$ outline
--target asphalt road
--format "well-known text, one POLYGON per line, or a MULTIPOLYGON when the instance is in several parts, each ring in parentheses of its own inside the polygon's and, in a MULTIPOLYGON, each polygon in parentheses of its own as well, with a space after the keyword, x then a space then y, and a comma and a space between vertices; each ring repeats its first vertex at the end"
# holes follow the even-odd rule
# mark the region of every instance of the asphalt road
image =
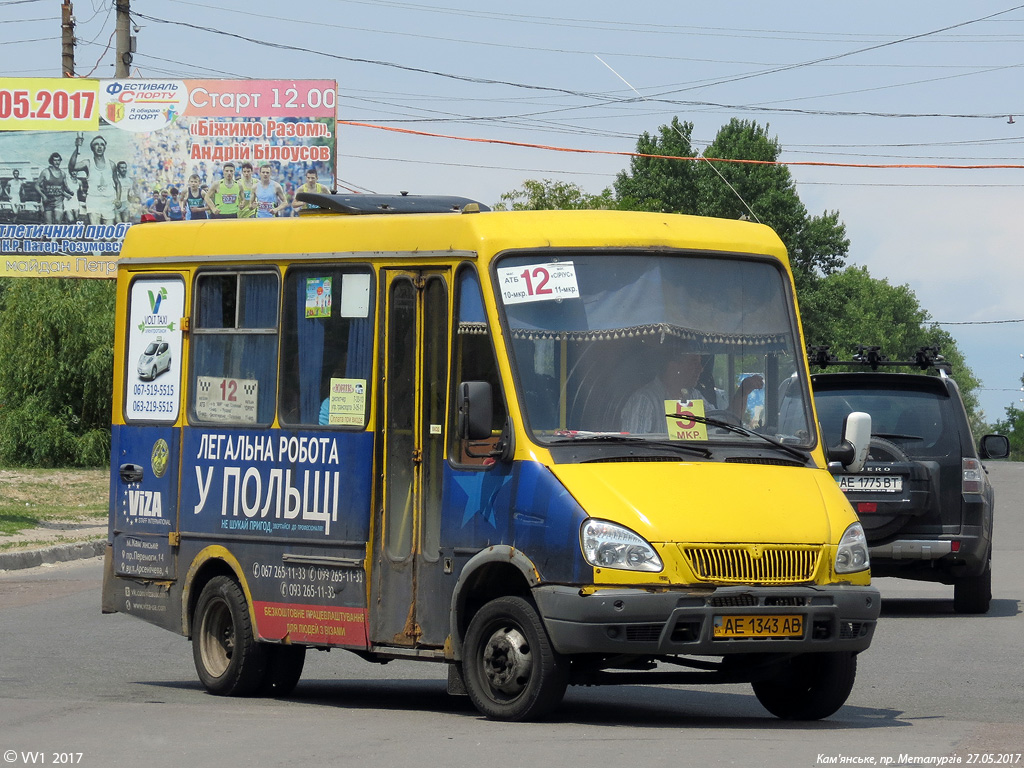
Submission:
POLYGON ((745 766, 894 765, 947 764, 1024 766, 1024 518, 1024 464, 989 463, 998 495, 993 608, 986 617, 953 615, 951 587, 878 579, 883 595, 882 619, 873 646, 860 657, 859 678, 847 705, 826 721, 798 724, 781 722, 766 714, 745 685, 708 688, 642 687, 571 689, 556 716, 540 724, 504 724, 482 720, 466 699, 447 696, 442 665, 403 663, 372 665, 344 652, 310 653, 302 681, 290 699, 226 699, 207 695, 196 679, 187 640, 124 615, 100 615, 101 563, 97 558, 0 574, 0 765, 167 766, 493 766, 745 766))

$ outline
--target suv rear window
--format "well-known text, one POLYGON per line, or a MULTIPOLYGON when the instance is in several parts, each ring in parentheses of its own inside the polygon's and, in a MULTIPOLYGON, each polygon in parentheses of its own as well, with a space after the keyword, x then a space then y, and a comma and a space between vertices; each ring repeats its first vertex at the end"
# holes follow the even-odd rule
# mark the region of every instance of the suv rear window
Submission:
POLYGON ((843 419, 852 411, 868 412, 872 418, 872 435, 892 441, 913 458, 942 457, 959 452, 958 430, 952 411, 950 398, 939 392, 932 392, 873 388, 869 390, 854 388, 824 390, 816 386, 814 395, 821 427, 830 446, 840 442, 843 419))

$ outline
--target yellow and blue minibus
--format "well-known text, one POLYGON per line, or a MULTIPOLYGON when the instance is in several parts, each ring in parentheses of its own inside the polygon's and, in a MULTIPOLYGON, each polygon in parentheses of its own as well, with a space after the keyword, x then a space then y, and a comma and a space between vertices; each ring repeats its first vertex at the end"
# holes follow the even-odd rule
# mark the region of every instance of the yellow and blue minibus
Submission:
POLYGON ((469 695, 482 714, 501 721, 539 718, 559 704, 568 685, 750 683, 758 700, 776 717, 825 718, 844 704, 853 686, 858 654, 870 646, 880 607, 860 523, 828 470, 829 461, 856 468, 866 455, 865 422, 853 413, 841 445, 823 446, 813 405, 791 271, 782 241, 762 224, 669 214, 608 211, 497 211, 453 197, 307 194, 310 213, 294 218, 151 223, 130 228, 118 263, 109 538, 105 559, 103 611, 129 614, 190 638, 198 677, 212 694, 285 696, 296 688, 308 650, 347 649, 370 661, 412 660, 447 664, 449 692, 469 695), (146 357, 156 343, 160 363, 146 357))

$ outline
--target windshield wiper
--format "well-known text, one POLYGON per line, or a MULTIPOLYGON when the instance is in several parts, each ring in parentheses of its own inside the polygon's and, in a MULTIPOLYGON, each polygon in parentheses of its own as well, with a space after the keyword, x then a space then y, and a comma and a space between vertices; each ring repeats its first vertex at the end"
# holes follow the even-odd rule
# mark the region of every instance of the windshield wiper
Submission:
POLYGON ((893 440, 893 439, 900 440, 923 440, 924 438, 918 435, 903 434, 899 433, 876 433, 872 432, 870 436, 893 440))
MULTIPOLYGON (((703 424, 720 428, 745 436, 758 438, 784 451, 806 463, 810 461, 810 456, 809 452, 788 445, 772 437, 720 419, 699 416, 687 412, 686 418, 703 424)), ((677 413, 667 413, 666 417, 677 419, 680 415, 677 413)))
POLYGON ((626 433, 612 432, 578 431, 566 431, 556 433, 554 437, 574 442, 584 441, 591 442, 603 442, 633 445, 644 445, 693 452, 710 459, 713 454, 708 448, 690 443, 678 441, 654 440, 626 433))

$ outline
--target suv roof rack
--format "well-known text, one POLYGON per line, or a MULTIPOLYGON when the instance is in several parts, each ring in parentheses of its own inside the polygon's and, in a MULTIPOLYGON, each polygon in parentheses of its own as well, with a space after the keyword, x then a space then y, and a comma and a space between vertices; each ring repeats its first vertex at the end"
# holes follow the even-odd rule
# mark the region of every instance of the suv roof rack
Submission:
POLYGON ((301 211, 300 215, 326 212, 353 215, 378 214, 446 213, 471 213, 489 211, 489 207, 471 199, 455 196, 421 195, 333 194, 306 192, 297 192, 294 200, 316 206, 320 210, 301 211))
POLYGON ((952 366, 941 354, 938 346, 919 348, 915 353, 915 359, 906 361, 892 361, 881 352, 879 346, 858 345, 852 360, 840 360, 831 352, 829 345, 808 345, 807 349, 808 361, 811 366, 817 366, 824 370, 829 366, 843 365, 850 366, 867 366, 876 371, 883 366, 892 366, 915 367, 925 370, 931 368, 948 375, 952 374, 952 366))

